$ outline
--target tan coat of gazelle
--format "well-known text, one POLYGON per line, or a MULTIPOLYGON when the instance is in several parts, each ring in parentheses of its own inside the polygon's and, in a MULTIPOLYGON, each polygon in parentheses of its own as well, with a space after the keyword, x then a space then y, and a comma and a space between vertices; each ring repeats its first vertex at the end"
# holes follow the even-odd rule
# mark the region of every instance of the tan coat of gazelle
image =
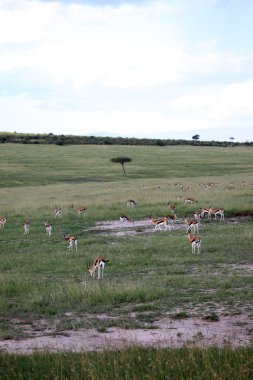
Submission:
POLYGON ((106 257, 100 256, 99 257, 95 259, 93 263, 88 269, 89 272, 92 277, 95 277, 95 272, 97 268, 98 271, 98 279, 103 279, 104 270, 105 266, 106 263, 110 261, 105 258, 106 257))
POLYGON ((135 207, 136 205, 136 201, 132 199, 128 199, 127 202, 127 207, 135 207))
POLYGON ((30 221, 31 220, 27 219, 23 222, 24 234, 24 235, 28 235, 30 231, 30 221))
POLYGON ((123 222, 128 222, 133 224, 134 226, 134 220, 129 218, 130 217, 125 216, 127 215, 122 214, 121 216, 120 214, 120 220, 123 224, 123 222))
POLYGON ((54 209, 55 217, 56 219, 57 217, 60 218, 62 217, 62 209, 60 208, 56 208, 54 209))
POLYGON ((191 232, 191 228, 189 228, 188 231, 188 239, 192 247, 192 253, 195 254, 196 248, 197 246, 197 253, 200 254, 202 240, 201 236, 193 236, 191 232))
POLYGON ((155 225, 154 231, 158 230, 156 229, 161 229, 161 226, 164 226, 164 231, 168 229, 167 228, 168 226, 169 230, 171 230, 170 225, 168 223, 168 218, 166 217, 158 219, 153 219, 151 216, 149 219, 150 223, 155 225))
POLYGON ((76 208, 73 204, 72 206, 73 210, 79 215, 81 215, 85 216, 87 213, 87 208, 85 207, 80 207, 76 208))
POLYGON ((218 215, 220 216, 220 219, 224 219, 224 209, 220 208, 217 208, 212 210, 212 215, 213 213, 216 220, 218 215))
POLYGON ((45 221, 44 226, 45 226, 46 234, 46 235, 50 237, 52 232, 52 225, 49 221, 45 221))
POLYGON ((67 236, 68 235, 64 235, 64 240, 68 242, 69 243, 68 248, 69 251, 72 251, 74 246, 75 246, 75 250, 77 251, 77 247, 78 241, 77 237, 73 235, 67 236))
POLYGON ((4 228, 4 226, 7 220, 7 217, 0 217, 0 228, 4 228))
POLYGON ((198 234, 199 231, 199 227, 198 222, 196 219, 192 220, 188 219, 185 219, 185 224, 187 227, 187 231, 190 227, 191 231, 192 229, 195 234, 196 230, 198 234))

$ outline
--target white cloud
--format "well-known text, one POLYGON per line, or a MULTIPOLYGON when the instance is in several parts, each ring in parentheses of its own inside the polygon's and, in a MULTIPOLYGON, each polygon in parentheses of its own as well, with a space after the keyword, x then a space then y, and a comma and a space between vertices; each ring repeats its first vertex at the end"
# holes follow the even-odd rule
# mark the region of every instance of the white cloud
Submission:
POLYGON ((198 1, 152 1, 131 4, 96 6, 57 1, 50 2, 22 0, 0 0, 0 95, 1 123, 4 130, 21 130, 29 132, 43 132, 85 134, 103 130, 113 133, 136 135, 166 133, 170 130, 184 131, 232 125, 252 125, 252 108, 250 103, 253 93, 251 66, 252 50, 246 48, 245 41, 238 38, 237 45, 231 44, 228 49, 225 43, 230 30, 214 28, 215 18, 210 21, 212 1, 200 7, 198 1), (195 10, 203 22, 213 26, 210 30, 187 29, 187 22, 195 10), (5 90, 6 83, 12 83, 5 90), (74 99, 78 106, 74 107, 74 99))
POLYGON ((171 30, 156 9, 167 11, 172 8, 164 3, 142 8, 131 6, 123 6, 119 8, 107 7, 102 8, 80 5, 73 5, 65 6, 58 3, 49 3, 21 1, 22 7, 16 11, 2 10, 0 14, 0 43, 26 44, 20 48, 3 50, 0 54, 0 70, 10 71, 18 67, 29 67, 38 68, 48 73, 53 81, 60 83, 66 80, 71 81, 76 88, 98 81, 107 86, 125 87, 134 86, 148 86, 176 80, 179 76, 185 64, 182 46, 169 37, 163 35, 171 30))
POLYGON ((233 117, 238 118, 241 116, 249 116, 253 117, 252 98, 253 100, 253 81, 248 82, 218 86, 209 86, 200 90, 198 89, 192 89, 191 92, 185 93, 182 96, 168 104, 171 111, 186 113, 192 113, 192 116, 200 115, 205 120, 212 120, 212 122, 226 120, 233 117))
POLYGON ((209 116, 215 119, 221 120, 224 119, 241 116, 249 116, 253 117, 252 98, 253 100, 253 81, 243 82, 245 83, 232 84, 225 86, 221 90, 217 95, 217 96, 214 100, 213 105, 210 107, 209 116))

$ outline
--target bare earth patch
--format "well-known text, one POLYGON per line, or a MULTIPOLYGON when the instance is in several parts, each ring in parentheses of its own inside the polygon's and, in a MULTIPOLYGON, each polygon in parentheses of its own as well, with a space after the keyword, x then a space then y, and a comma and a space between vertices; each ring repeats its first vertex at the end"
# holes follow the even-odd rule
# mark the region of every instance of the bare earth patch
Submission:
MULTIPOLYGON (((138 220, 134 221, 134 223, 126 221, 126 222, 117 221, 114 220, 102 222, 97 223, 96 227, 90 228, 85 231, 89 232, 97 233, 99 234, 109 236, 127 236, 131 235, 132 236, 147 233, 154 232, 154 224, 153 226, 147 218, 143 220, 138 220)), ((177 221, 170 225, 171 230, 186 229, 186 227, 182 221, 177 221)), ((164 232, 164 227, 161 227, 160 231, 164 232)), ((170 232, 169 228, 167 228, 166 233, 170 232)), ((159 230, 155 231, 159 233, 159 230)))
MULTIPOLYGON (((150 223, 149 219, 144 219, 142 220, 135 220, 133 226, 133 223, 128 221, 122 222, 119 220, 110 220, 96 223, 96 226, 85 230, 86 232, 95 233, 102 235, 109 236, 127 236, 131 235, 131 236, 153 232, 160 232, 158 231, 164 232, 164 227, 162 227, 156 231, 154 231, 154 226, 150 223)), ((186 234, 187 229, 183 219, 176 219, 173 223, 169 223, 171 230, 167 227, 166 233, 174 232, 172 230, 184 230, 186 234)), ((236 224, 240 223, 240 218, 230 218, 225 220, 227 223, 236 224)), ((202 222, 199 228, 201 229, 205 227, 204 222, 202 222)))
POLYGON ((92 351, 101 351, 107 349, 115 349, 132 345, 179 348, 180 347, 190 347, 194 346, 207 348, 211 346, 226 347, 252 347, 253 341, 253 322, 242 316, 225 316, 220 318, 215 322, 198 318, 188 318, 176 320, 166 316, 153 323, 153 328, 143 329, 126 330, 114 327, 109 328, 103 333, 93 329, 73 331, 69 330, 65 331, 58 335, 52 336, 42 336, 21 340, 8 340, 0 342, 0 350, 11 353, 20 354, 30 354, 43 351, 58 352, 69 351, 73 352, 92 351))

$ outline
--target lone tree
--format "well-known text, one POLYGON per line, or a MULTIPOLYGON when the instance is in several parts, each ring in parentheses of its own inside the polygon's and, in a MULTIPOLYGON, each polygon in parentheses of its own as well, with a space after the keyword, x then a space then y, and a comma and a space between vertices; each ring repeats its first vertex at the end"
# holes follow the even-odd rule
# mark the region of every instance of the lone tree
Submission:
POLYGON ((199 140, 200 136, 201 135, 197 134, 193 136, 192 135, 192 139, 196 141, 199 140))
POLYGON ((126 174, 126 170, 125 172, 124 164, 127 162, 131 162, 132 160, 131 158, 125 157, 115 157, 117 158, 113 158, 112 157, 111 162, 116 163, 120 163, 122 166, 123 172, 125 176, 126 174))

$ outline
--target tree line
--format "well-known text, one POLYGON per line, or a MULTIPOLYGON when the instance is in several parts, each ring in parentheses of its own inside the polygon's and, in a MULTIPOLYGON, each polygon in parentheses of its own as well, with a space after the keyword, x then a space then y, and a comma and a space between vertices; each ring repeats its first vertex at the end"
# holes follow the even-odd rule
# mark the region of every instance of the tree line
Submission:
POLYGON ((246 141, 241 143, 233 141, 203 141, 196 137, 196 135, 192 137, 192 140, 182 139, 155 139, 127 137, 113 137, 105 136, 107 137, 91 136, 61 135, 56 135, 52 133, 44 134, 37 134, 0 132, 0 143, 9 143, 32 144, 52 144, 61 146, 66 145, 131 145, 154 146, 183 145, 210 146, 218 146, 222 147, 243 145, 248 146, 252 146, 253 142, 246 141))

